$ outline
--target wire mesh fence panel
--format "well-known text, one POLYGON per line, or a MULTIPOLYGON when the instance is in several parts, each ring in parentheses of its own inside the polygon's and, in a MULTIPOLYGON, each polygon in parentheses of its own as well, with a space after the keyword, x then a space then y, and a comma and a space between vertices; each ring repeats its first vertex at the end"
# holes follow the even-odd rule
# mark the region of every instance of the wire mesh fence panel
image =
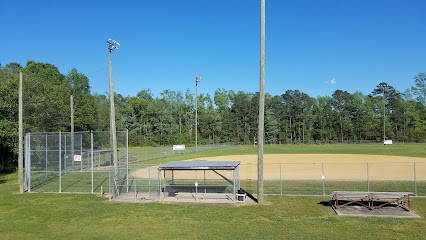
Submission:
POLYGON ((60 178, 60 161, 62 153, 60 151, 60 140, 59 135, 46 133, 44 134, 28 134, 29 141, 27 146, 29 155, 29 166, 28 170, 30 171, 29 177, 27 185, 30 191, 47 191, 56 192, 60 191, 60 184, 59 186, 60 178))
POLYGON ((416 162, 415 166, 415 170, 416 176, 415 174, 416 194, 419 196, 426 196, 426 162, 416 162))
POLYGON ((372 180, 409 180, 414 181, 414 162, 383 162, 379 163, 378 161, 374 163, 369 163, 369 178, 372 180))
POLYGON ((320 163, 295 163, 297 164, 291 163, 283 163, 282 166, 282 175, 284 180, 321 180, 322 178, 322 164, 320 163))
POLYGON ((369 163, 369 187, 370 191, 383 192, 410 192, 415 193, 415 182, 414 163, 407 162, 403 163, 399 162, 384 162, 380 163, 369 163))
POLYGON ((135 168, 134 166, 128 168, 123 166, 119 168, 116 174, 114 167, 110 168, 111 177, 111 181, 110 194, 112 200, 127 201, 149 201, 158 200, 160 183, 158 176, 158 170, 157 166, 149 165, 140 165, 135 168))
MULTIPOLYGON (((197 152, 195 146, 185 147, 185 150, 173 150, 173 146, 162 146, 158 147, 136 147, 129 149, 129 162, 141 162, 171 157, 175 156, 188 154, 197 152)), ((234 146, 234 143, 230 142, 231 143, 221 143, 213 144, 199 145, 197 151, 200 152, 217 149, 220 149, 234 146)))
POLYGON ((324 194, 327 195, 331 194, 334 191, 368 191, 368 163, 324 163, 324 194))
POLYGON ((319 163, 301 163, 299 164, 289 163, 287 164, 282 164, 281 170, 282 180, 282 194, 297 195, 324 195, 324 185, 323 172, 324 174, 323 164, 319 163))
POLYGON ((324 163, 324 175, 326 180, 367 180, 368 176, 367 163, 324 163))
POLYGON ((273 195, 278 194, 282 194, 282 173, 281 164, 274 164, 270 163, 272 164, 265 164, 263 165, 264 173, 264 194, 269 194, 273 195))
POLYGON ((240 164, 239 168, 240 180, 240 187, 246 191, 252 194, 257 194, 257 164, 251 164, 245 163, 247 164, 240 164))
POLYGON ((240 164, 240 177, 241 181, 252 180, 256 180, 257 178, 257 164, 252 164, 246 163, 244 164, 240 164))
POLYGON ((410 192, 414 194, 415 192, 415 183, 412 179, 411 181, 405 180, 401 181, 389 180, 372 180, 374 181, 370 181, 370 192, 410 192))
MULTIPOLYGON (((26 159, 27 166, 26 168, 27 184, 29 191, 48 192, 79 192, 88 193, 105 191, 104 188, 108 188, 108 167, 113 164, 112 157, 112 153, 109 132, 76 132, 72 133, 64 132, 55 132, 53 133, 31 133, 27 134, 26 148, 25 152, 29 155, 26 159)), ((120 156, 126 163, 127 157, 127 132, 117 132, 118 138, 117 146, 124 147, 120 156)))

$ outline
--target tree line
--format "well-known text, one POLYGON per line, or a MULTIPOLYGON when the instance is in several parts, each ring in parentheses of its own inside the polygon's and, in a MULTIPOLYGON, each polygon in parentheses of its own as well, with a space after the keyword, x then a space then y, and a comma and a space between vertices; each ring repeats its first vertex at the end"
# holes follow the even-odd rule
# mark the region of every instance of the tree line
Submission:
MULTIPOLYGON (((386 139, 409 140, 421 141, 426 139, 425 85, 426 73, 420 73, 414 77, 413 87, 402 92, 398 91, 386 82, 379 83, 368 96, 358 91, 353 93, 338 89, 330 96, 322 96, 312 97, 298 90, 287 90, 284 94, 274 96, 267 93, 265 99, 265 143, 296 144, 370 140, 383 141, 383 124, 386 130, 386 139)), ((15 166, 17 157, 18 129, 18 89, 19 71, 23 72, 24 80, 24 132, 70 131, 70 95, 74 97, 74 115, 75 131, 109 131, 109 103, 107 94, 92 94, 88 78, 74 68, 66 75, 59 72, 58 68, 51 64, 32 61, 27 61, 25 68, 18 63, 10 63, 0 70, 0 159, 2 166, 15 166)), ((193 145, 195 140, 195 94, 188 89, 185 93, 179 91, 165 90, 156 97, 148 88, 140 91, 134 96, 115 95, 117 130, 129 129, 129 145, 134 146, 152 146, 178 144, 193 145)), ((213 94, 198 94, 198 138, 199 144, 226 142, 234 142, 253 144, 257 139, 258 93, 218 89, 213 94)))

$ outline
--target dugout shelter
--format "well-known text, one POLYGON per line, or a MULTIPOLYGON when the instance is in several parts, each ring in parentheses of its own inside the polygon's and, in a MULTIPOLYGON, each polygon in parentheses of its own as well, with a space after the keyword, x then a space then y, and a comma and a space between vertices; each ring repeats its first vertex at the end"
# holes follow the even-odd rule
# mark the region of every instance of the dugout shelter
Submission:
POLYGON ((188 196, 196 200, 208 198, 226 198, 235 202, 237 201, 237 193, 240 188, 239 167, 241 162, 237 161, 173 161, 159 166, 158 171, 160 183, 159 199, 170 197, 175 197, 188 196))

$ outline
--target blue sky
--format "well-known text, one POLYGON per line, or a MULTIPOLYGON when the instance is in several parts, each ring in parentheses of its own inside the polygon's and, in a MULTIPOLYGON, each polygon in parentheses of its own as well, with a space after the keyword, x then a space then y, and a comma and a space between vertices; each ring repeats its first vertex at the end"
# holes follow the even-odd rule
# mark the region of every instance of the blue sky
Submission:
MULTIPOLYGON (((260 0, 150 0, 137 1, 2 1, 0 7, 2 25, 0 33, 2 48, 0 52, 0 62, 3 66, 7 63, 16 61, 24 65, 29 60, 53 63, 65 75, 74 67, 89 77, 93 92, 103 93, 108 91, 108 55, 106 39, 112 38, 121 43, 120 49, 113 54, 114 91, 126 95, 134 95, 140 90, 150 88, 156 96, 165 89, 185 91, 189 88, 194 92, 196 75, 201 75, 202 81, 199 85, 199 92, 212 94, 218 88, 256 92, 259 88, 259 56, 260 0)), ((380 82, 385 81, 401 91, 414 85, 413 76, 426 71, 426 0, 369 0, 304 1, 300 0, 266 0, 266 59, 265 90, 274 95, 281 94, 290 89, 297 89, 315 97, 319 95, 330 95, 337 89, 353 92, 358 90, 367 95, 380 82)))

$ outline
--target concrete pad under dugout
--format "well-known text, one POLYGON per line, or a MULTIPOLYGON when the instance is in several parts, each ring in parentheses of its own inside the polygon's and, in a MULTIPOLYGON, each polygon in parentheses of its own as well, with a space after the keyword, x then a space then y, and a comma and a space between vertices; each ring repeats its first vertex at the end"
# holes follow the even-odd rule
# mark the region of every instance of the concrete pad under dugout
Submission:
MULTIPOLYGON (((201 204, 238 205, 250 205, 257 204, 254 200, 248 197, 244 201, 240 202, 241 201, 234 202, 233 195, 231 194, 201 194, 201 193, 197 195, 192 193, 187 193, 183 194, 179 194, 174 196, 168 196, 162 197, 161 202, 164 203, 182 203, 201 204)), ((113 201, 124 202, 148 203, 151 202, 159 202, 158 194, 153 192, 152 194, 146 193, 138 193, 131 192, 127 193, 121 193, 118 197, 117 195, 113 201)))
POLYGON ((385 206, 381 208, 373 210, 373 211, 364 206, 354 205, 349 205, 347 206, 341 207, 337 209, 333 206, 332 205, 332 209, 336 212, 337 215, 342 216, 351 216, 374 217, 387 217, 408 218, 420 218, 420 216, 414 212, 412 211, 407 211, 397 206, 385 206))

